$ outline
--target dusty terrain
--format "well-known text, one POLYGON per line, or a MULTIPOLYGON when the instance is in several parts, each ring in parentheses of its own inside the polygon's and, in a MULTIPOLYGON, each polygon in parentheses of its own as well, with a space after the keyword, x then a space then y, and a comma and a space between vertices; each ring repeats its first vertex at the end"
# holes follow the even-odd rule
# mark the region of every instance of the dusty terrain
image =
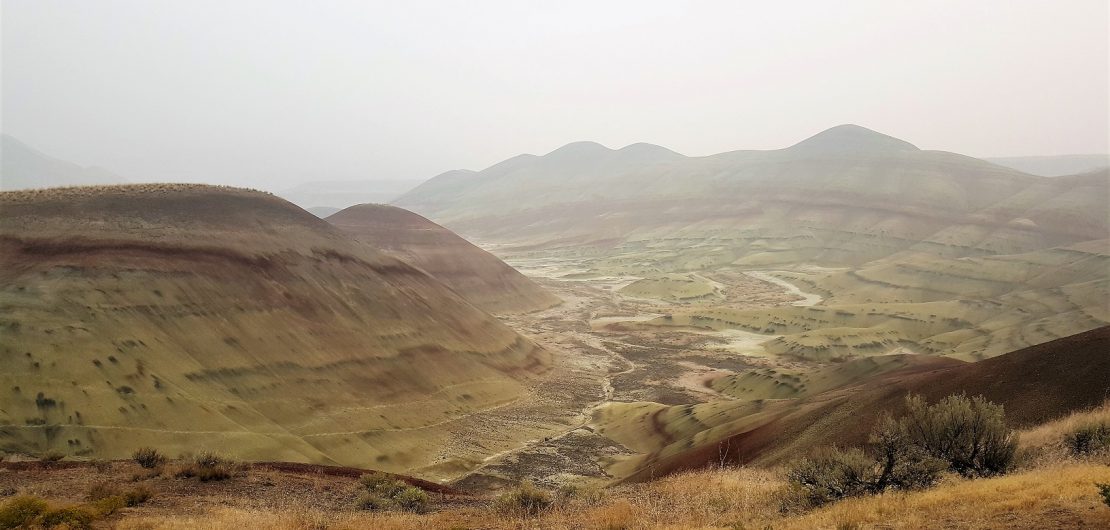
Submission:
POLYGON ((149 500, 94 522, 96 528, 153 529, 199 528, 212 529, 259 528, 278 530, 335 528, 432 529, 475 528, 492 529, 657 529, 668 528, 885 529, 968 528, 972 529, 1057 528, 1099 529, 1110 525, 1110 509, 1101 503, 1093 483, 1110 481, 1107 455, 1070 457, 1060 444, 1062 437, 1077 425, 1110 419, 1109 404, 1020 432, 1022 460, 1017 470, 1003 477, 969 480, 950 475, 932 489, 850 499, 812 510, 780 510, 784 484, 782 470, 728 467, 676 474, 648 483, 620 485, 602 490, 580 490, 532 518, 499 513, 491 496, 466 494, 431 483, 408 480, 429 493, 429 513, 370 512, 357 509, 360 469, 261 463, 242 467, 227 480, 206 482, 174 477, 171 472, 150 472, 129 461, 101 462, 0 462, 0 506, 18 496, 37 495, 56 505, 84 505, 93 486, 104 483, 118 488, 144 487, 153 494, 149 500))

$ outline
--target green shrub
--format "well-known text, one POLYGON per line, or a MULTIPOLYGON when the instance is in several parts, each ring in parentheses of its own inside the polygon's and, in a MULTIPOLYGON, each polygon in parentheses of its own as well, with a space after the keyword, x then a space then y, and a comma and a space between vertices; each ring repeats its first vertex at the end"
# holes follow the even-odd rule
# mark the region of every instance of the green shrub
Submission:
POLYGON ((132 454, 132 459, 145 469, 154 469, 164 464, 166 460, 165 456, 161 454, 155 449, 148 447, 143 447, 135 450, 132 454))
POLYGON ((393 500, 401 510, 417 513, 422 513, 426 511, 429 499, 427 494, 419 488, 410 486, 403 489, 394 496, 393 500))
POLYGON ((390 500, 369 492, 363 492, 357 499, 355 505, 357 509, 371 511, 381 511, 386 510, 392 507, 392 503, 390 500))
POLYGON ((1096 483, 1096 486, 1099 490, 1103 502, 1110 508, 1110 484, 1096 483))
POLYGON ((153 492, 148 488, 144 486, 139 486, 124 492, 123 496, 128 507, 132 507, 140 505, 144 503, 153 497, 153 492))
POLYGON ((953 395, 931 406, 918 396, 908 396, 907 401, 907 415, 897 421, 888 414, 883 415, 875 426, 870 437, 870 451, 826 449, 809 458, 794 462, 788 469, 787 476, 790 488, 784 502, 786 508, 798 505, 812 507, 854 496, 879 493, 889 489, 906 490, 926 488, 935 484, 946 468, 967 476, 988 476, 1003 473, 1011 467, 1016 450, 1016 435, 1006 427, 1002 407, 989 402, 981 397, 970 399, 962 395, 953 395))
POLYGON ((876 425, 869 440, 872 445, 874 455, 878 462, 877 474, 870 488, 871 492, 880 492, 889 488, 903 490, 923 489, 935 484, 943 470, 948 467, 946 462, 929 454, 922 448, 914 443, 904 422, 895 421, 889 414, 884 414, 876 425))
POLYGON ((817 506, 845 498, 874 492, 876 482, 878 475, 876 471, 877 461, 858 449, 841 450, 837 449, 822 449, 810 457, 796 461, 789 466, 786 478, 793 488, 792 493, 800 496, 806 506, 817 506))
POLYGON ((39 523, 44 528, 48 528, 63 527, 70 530, 83 530, 92 528, 92 523, 96 517, 91 511, 84 507, 70 506, 49 510, 41 516, 39 523))
POLYGON ((149 488, 142 486, 123 491, 114 486, 103 482, 92 485, 86 495, 87 499, 96 513, 102 516, 110 515, 123 508, 137 506, 149 500, 153 495, 149 488))
POLYGON ((1110 425, 1103 423, 1084 425, 1065 436, 1065 443, 1071 453, 1075 455, 1086 455, 1100 452, 1110 448, 1110 425))
POLYGON ((90 503, 89 506, 98 516, 105 517, 113 514, 127 506, 126 499, 121 495, 115 495, 104 497, 90 503))
POLYGON ((515 490, 502 494, 495 499, 494 504, 495 510, 502 514, 516 516, 534 516, 547 509, 553 502, 551 496, 547 493, 534 487, 530 482, 524 482, 515 490))
POLYGON ((408 486, 406 483, 391 476, 384 473, 376 472, 371 474, 367 474, 360 476, 359 481, 369 493, 374 493, 382 497, 390 499, 399 493, 408 486))
POLYGON ((575 500, 589 506, 595 506, 600 504, 605 498, 605 490, 595 485, 581 486, 570 484, 565 484, 556 489, 555 496, 555 502, 563 504, 575 500))
POLYGON ((234 462, 221 457, 211 452, 203 452, 187 459, 174 475, 179 478, 196 478, 202 482, 225 480, 232 477, 239 468, 238 464, 234 462))
POLYGON ((367 490, 356 501, 356 507, 363 510, 379 511, 383 510, 394 509, 418 513, 426 511, 429 500, 428 496, 422 489, 415 487, 384 473, 377 472, 360 476, 359 483, 367 490))
POLYGON ((47 511, 49 507, 45 501, 36 497, 26 496, 22 496, 10 500, 2 506, 0 506, 0 529, 4 530, 27 527, 31 525, 34 520, 47 511))
POLYGON ((950 469, 966 477, 979 476, 991 476, 1005 473, 1012 466, 1017 447, 1017 435, 1006 426, 1003 406, 989 402, 981 396, 970 399, 963 394, 949 396, 930 406, 921 396, 908 396, 907 401, 907 414, 901 421, 910 440, 930 455, 948 462, 950 469))

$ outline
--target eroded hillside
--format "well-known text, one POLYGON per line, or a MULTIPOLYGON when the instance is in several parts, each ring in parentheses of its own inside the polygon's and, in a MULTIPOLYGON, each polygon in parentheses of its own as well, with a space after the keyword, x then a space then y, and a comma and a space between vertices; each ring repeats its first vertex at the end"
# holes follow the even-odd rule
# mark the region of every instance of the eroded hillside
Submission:
POLYGON ((543 309, 559 303, 559 299, 499 259, 448 230, 414 213, 390 205, 363 204, 348 208, 327 217, 327 221, 371 247, 391 254, 423 270, 455 290, 470 302, 491 313, 517 313, 543 309))
MULTIPOLYGON (((324 221, 276 197, 253 191, 195 185, 152 185, 9 192, 0 195, 0 325, 1 329, 0 447, 7 451, 39 453, 52 450, 79 456, 120 457, 143 445, 157 446, 170 453, 208 448, 241 458, 348 464, 401 471, 435 463, 454 423, 479 412, 511 404, 527 394, 530 381, 550 368, 550 355, 413 266, 356 243, 324 221)), ((473 448, 478 455, 498 447, 473 448)))

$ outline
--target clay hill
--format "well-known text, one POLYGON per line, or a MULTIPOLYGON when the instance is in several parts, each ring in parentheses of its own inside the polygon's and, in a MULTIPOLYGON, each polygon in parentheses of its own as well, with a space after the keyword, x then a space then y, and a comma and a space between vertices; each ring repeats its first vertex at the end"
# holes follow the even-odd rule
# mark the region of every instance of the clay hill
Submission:
POLYGON ((499 259, 448 230, 416 214, 395 206, 372 204, 364 204, 350 207, 327 217, 327 221, 369 246, 393 255, 423 270, 453 289, 463 297, 480 308, 496 314, 528 312, 549 307, 559 303, 559 299, 499 259))
MULTIPOLYGON (((1049 421, 1073 412, 1098 406, 1110 397, 1110 325, 973 363, 926 356, 914 356, 900 368, 860 382, 799 399, 740 401, 668 408, 651 412, 649 424, 657 430, 644 434, 643 439, 654 439, 658 446, 643 459, 625 467, 628 479, 637 480, 681 469, 715 463, 726 453, 730 460, 763 465, 780 463, 826 445, 862 445, 882 412, 901 413, 906 394, 921 394, 932 402, 953 394, 979 395, 1004 406, 1010 423, 1020 429, 1049 421)), ((619 441, 632 432, 618 427, 609 434, 619 441)), ((622 421, 632 425, 635 420, 626 417, 622 421)))
POLYGON ((687 157, 656 145, 636 144, 617 150, 587 142, 571 144, 543 156, 521 155, 478 172, 454 171, 433 178, 394 201, 396 205, 415 211, 465 236, 549 247, 590 245, 631 246, 650 241, 662 248, 712 248, 712 262, 762 266, 808 262, 834 266, 857 265, 912 249, 956 257, 1021 252, 1107 238, 1110 215, 1107 203, 1107 178, 1040 177, 959 154, 921 149, 909 143, 856 125, 840 125, 784 149, 765 151, 733 151, 705 157, 687 157))
POLYGON ((0 366, 0 450, 38 454, 51 450, 69 454, 120 459, 139 446, 154 446, 169 454, 210 449, 238 458, 353 465, 388 470, 413 470, 434 462, 456 425, 475 412, 515 401, 533 376, 548 369, 549 355, 417 268, 358 243, 328 223, 277 197, 254 191, 198 185, 137 185, 0 193, 0 366))

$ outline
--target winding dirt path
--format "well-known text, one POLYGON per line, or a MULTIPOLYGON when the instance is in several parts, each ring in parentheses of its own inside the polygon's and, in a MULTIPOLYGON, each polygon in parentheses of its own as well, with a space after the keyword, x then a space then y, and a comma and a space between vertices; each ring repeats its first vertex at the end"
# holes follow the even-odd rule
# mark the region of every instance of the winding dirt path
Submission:
POLYGON ((784 288, 792 294, 803 297, 803 299, 798 301, 792 302, 791 305, 802 307, 813 306, 823 301, 823 297, 820 295, 803 291, 795 285, 787 281, 768 273, 776 271, 746 271, 745 274, 751 277, 777 285, 784 288))

